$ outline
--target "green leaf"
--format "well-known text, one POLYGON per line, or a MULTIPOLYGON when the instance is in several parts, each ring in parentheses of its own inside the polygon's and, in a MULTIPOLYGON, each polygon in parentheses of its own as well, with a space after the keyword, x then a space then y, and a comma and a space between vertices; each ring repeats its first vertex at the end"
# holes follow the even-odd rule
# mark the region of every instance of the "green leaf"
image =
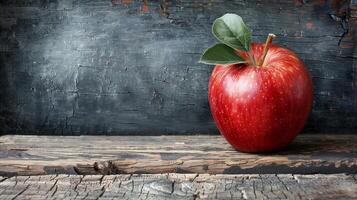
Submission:
POLYGON ((224 44, 216 44, 205 51, 202 56, 200 60, 201 63, 217 65, 215 64, 228 64, 245 63, 246 61, 237 54, 235 50, 228 46, 224 44))
POLYGON ((235 14, 232 14, 228 13, 219 18, 215 20, 212 27, 212 31, 214 35, 218 40, 227 45, 235 49, 240 49, 245 51, 249 51, 250 47, 251 39, 252 32, 251 31, 244 23, 241 17, 235 14))

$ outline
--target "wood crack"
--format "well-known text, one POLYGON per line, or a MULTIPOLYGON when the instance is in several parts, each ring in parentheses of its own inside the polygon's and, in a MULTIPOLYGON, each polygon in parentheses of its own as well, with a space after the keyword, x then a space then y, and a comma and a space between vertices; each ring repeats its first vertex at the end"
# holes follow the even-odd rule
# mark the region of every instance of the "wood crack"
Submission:
POLYGON ((13 200, 14 200, 21 196, 30 186, 31 185, 27 185, 25 188, 18 193, 12 198, 10 199, 13 200))
POLYGON ((102 185, 101 192, 96 199, 97 200, 103 196, 106 190, 105 186, 103 186, 102 185))

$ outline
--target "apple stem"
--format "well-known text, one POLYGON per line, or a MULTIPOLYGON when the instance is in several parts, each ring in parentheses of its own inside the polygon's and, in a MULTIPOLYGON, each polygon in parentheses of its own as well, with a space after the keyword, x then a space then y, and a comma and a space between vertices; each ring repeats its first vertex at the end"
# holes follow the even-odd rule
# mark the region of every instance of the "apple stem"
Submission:
POLYGON ((258 66, 262 67, 264 63, 264 61, 268 52, 269 48, 269 46, 272 42, 273 40, 276 36, 275 34, 271 33, 269 33, 269 34, 266 41, 263 52, 263 57, 259 60, 258 65, 258 66))

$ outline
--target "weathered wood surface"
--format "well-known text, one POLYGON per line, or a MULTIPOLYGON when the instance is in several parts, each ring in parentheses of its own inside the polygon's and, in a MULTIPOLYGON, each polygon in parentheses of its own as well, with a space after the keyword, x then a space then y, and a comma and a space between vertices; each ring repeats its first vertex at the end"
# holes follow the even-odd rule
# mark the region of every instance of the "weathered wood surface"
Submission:
POLYGON ((258 1, 236 0, 154 0, 146 1, 118 0, 67 0, 63 1, 23 0, 1 0, 0 8, 0 133, 73 135, 86 134, 167 134, 218 133, 210 115, 207 99, 207 86, 212 67, 197 63, 203 50, 217 42, 211 34, 211 25, 214 19, 228 12, 239 13, 253 30, 253 40, 263 42, 267 34, 273 32, 278 36, 274 42, 293 50, 304 60, 312 76, 315 94, 313 111, 305 129, 306 132, 355 133, 357 129, 357 82, 355 17, 357 13, 355 7, 356 1, 314 0, 268 0, 258 1))
POLYGON ((0 137, 0 176, 55 174, 61 173, 70 174, 107 174, 158 173, 203 173, 216 174, 261 173, 357 173, 357 136, 349 135, 301 135, 289 146, 280 152, 268 154, 248 154, 237 152, 220 136, 32 136, 9 135, 0 137))
POLYGON ((357 199, 357 186, 356 175, 335 174, 331 175, 293 175, 289 174, 283 175, 241 175, 173 174, 143 175, 137 175, 108 175, 104 176, 98 175, 86 176, 74 175, 76 176, 60 175, 32 176, 20 176, 9 178, 4 178, 0 177, 0 199, 4 200, 29 199, 141 199, 150 199, 154 200, 171 199, 226 199, 325 199, 329 199, 333 200, 340 199, 357 199))

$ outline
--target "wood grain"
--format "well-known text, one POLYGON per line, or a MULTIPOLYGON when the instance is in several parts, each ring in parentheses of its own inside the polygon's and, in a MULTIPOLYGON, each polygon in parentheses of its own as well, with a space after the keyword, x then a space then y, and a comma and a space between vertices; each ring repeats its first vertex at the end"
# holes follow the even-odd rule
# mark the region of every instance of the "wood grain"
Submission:
POLYGON ((171 199, 179 200, 188 199, 260 199, 332 199, 357 199, 357 184, 355 175, 338 174, 326 175, 293 175, 289 174, 283 175, 234 175, 182 174, 168 174, 142 175, 134 174, 132 175, 91 175, 83 176, 77 175, 73 176, 63 175, 27 176, 20 176, 9 178, 0 177, 0 199, 31 199, 35 200, 44 199, 148 199, 156 200, 171 199))
POLYGON ((66 174, 80 174, 84 175, 93 174, 174 173, 202 173, 217 174, 260 173, 345 173, 357 173, 357 136, 353 135, 301 135, 290 145, 284 150, 269 154, 248 154, 237 152, 220 136, 35 136, 8 135, 0 137, 0 175, 6 176, 23 175, 66 174))

